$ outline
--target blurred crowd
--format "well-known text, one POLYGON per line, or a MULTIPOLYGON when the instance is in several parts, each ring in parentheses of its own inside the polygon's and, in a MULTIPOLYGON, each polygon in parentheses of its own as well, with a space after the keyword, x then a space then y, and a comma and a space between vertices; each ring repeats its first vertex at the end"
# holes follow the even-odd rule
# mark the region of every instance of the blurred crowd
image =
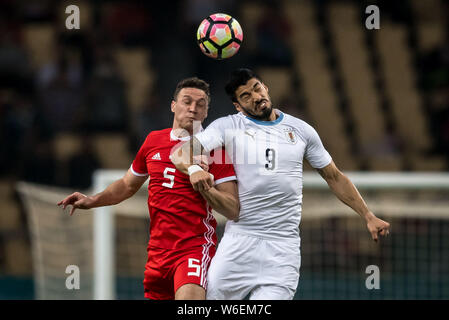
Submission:
POLYGON ((422 58, 421 65, 423 78, 422 81, 423 91, 429 96, 427 101, 430 127, 434 141, 434 149, 431 151, 436 154, 443 154, 449 159, 449 35, 448 33, 446 44, 440 47, 435 48, 422 58))
MULTIPOLYGON (((0 5, 0 176, 46 184, 82 188, 90 187, 92 171, 102 166, 90 137, 97 133, 119 133, 127 136, 130 154, 134 154, 148 132, 170 126, 172 121, 169 104, 175 84, 183 77, 197 75, 213 83, 213 101, 209 118, 213 119, 231 112, 222 88, 230 69, 244 65, 255 68, 259 65, 290 66, 294 63, 292 51, 288 40, 293 30, 282 10, 281 1, 253 1, 263 8, 263 12, 255 23, 256 37, 250 50, 243 50, 232 60, 220 63, 204 59, 193 40, 198 23, 212 12, 239 13, 240 2, 227 0, 145 1, 86 1, 90 8, 90 23, 75 31, 65 29, 63 7, 69 3, 53 0, 33 0, 27 1, 1 0, 0 5), (126 84, 119 70, 114 52, 116 47, 146 47, 151 53, 150 64, 156 76, 153 86, 147 90, 143 105, 137 110, 130 110, 126 84), (55 31, 55 45, 51 60, 42 65, 36 66, 25 42, 24 31, 26 25, 53 24, 55 31), (82 136, 82 148, 63 163, 57 162, 52 137, 62 132, 74 132, 82 136)), ((449 155, 449 45, 436 48, 420 57, 418 66, 421 76, 421 88, 427 99, 427 112, 434 142, 432 153, 449 155)), ((300 114, 302 103, 285 97, 288 107, 300 114)), ((395 15, 395 7, 390 5, 393 18, 403 20, 403 16, 395 15)), ((396 137, 392 136, 388 139, 397 149, 396 137)))
MULTIPOLYGON (((0 176, 6 176, 44 184, 83 188, 90 187, 92 171, 102 166, 90 141, 91 134, 114 132, 124 134, 129 138, 130 153, 134 153, 149 131, 170 126, 172 120, 168 107, 174 86, 183 76, 198 75, 211 80, 217 78, 217 73, 209 65, 197 67, 197 60, 201 57, 193 40, 198 22, 212 12, 221 11, 231 12, 235 10, 235 2, 200 0, 160 2, 155 3, 119 1, 89 1, 92 15, 90 25, 75 31, 65 29, 61 1, 11 1, 0 1, 0 140, 0 176), (143 47, 152 51, 152 58, 149 62, 156 71, 156 85, 148 90, 144 105, 135 113, 130 112, 126 96, 126 84, 118 69, 113 50, 118 47, 143 47), (33 65, 33 58, 27 50, 24 34, 25 25, 53 24, 56 31, 54 58, 41 66, 33 65), (83 136, 82 149, 64 163, 58 163, 54 148, 53 137, 62 132, 76 132, 83 136), (186 59, 174 63, 180 55, 186 59)), ((283 38, 288 36, 289 26, 283 19, 276 19, 280 24, 271 24, 269 11, 258 24, 260 47, 272 48, 257 53, 250 57, 263 63, 290 64, 292 58, 283 38)))

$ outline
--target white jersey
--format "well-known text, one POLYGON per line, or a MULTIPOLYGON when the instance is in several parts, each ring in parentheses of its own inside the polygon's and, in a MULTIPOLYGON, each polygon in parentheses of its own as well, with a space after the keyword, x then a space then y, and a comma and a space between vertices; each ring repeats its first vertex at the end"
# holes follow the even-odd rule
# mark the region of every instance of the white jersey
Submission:
POLYGON ((259 121, 248 117, 241 113, 220 118, 214 121, 203 131, 195 135, 207 152, 224 145, 227 153, 232 160, 237 177, 240 202, 240 218, 238 222, 231 221, 227 222, 225 231, 245 234, 266 239, 279 240, 290 240, 299 244, 299 225, 301 217, 303 157, 315 168, 323 168, 331 162, 331 157, 324 147, 316 131, 306 122, 275 109, 278 117, 275 121, 259 121))

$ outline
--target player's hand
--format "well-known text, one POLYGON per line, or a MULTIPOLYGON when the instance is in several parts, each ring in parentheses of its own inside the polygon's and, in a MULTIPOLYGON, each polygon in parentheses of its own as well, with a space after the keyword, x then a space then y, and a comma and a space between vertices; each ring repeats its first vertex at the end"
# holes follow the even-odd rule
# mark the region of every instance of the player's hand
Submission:
POLYGON ((372 214, 367 220, 367 227, 374 241, 377 242, 378 240, 378 236, 387 236, 389 233, 390 225, 389 223, 378 218, 372 214))
POLYGON ((193 156, 193 163, 199 165, 204 171, 208 171, 209 169, 209 160, 207 156, 205 155, 196 155, 198 156, 193 156))
POLYGON ((63 205, 62 206, 63 210, 64 209, 69 205, 73 205, 70 211, 70 216, 72 216, 75 210, 79 208, 80 209, 89 209, 93 207, 93 200, 89 197, 79 192, 75 192, 64 199, 57 204, 59 206, 63 205))
POLYGON ((214 179, 212 174, 211 174, 206 171, 197 171, 190 175, 190 181, 195 191, 197 191, 202 192, 207 191, 212 187, 214 183, 213 179, 214 179))

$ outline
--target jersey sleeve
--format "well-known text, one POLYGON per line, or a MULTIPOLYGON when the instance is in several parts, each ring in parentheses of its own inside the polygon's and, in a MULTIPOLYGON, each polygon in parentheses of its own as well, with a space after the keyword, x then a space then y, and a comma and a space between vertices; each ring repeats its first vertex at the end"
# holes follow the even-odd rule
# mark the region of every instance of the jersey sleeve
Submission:
POLYGON ((149 139, 150 135, 148 135, 138 152, 130 167, 131 172, 136 176, 149 176, 146 161, 146 157, 148 153, 148 147, 149 139))
POLYGON ((326 166, 331 163, 332 159, 330 155, 324 147, 320 138, 318 134, 314 128, 310 125, 306 125, 305 130, 306 140, 307 144, 305 152, 305 157, 312 167, 318 169, 324 168, 326 166))
POLYGON ((223 146, 225 138, 225 129, 227 126, 227 117, 223 117, 217 119, 210 124, 206 129, 201 132, 197 133, 195 136, 204 148, 206 152, 210 152, 215 149, 223 146))
POLYGON ((213 150, 212 154, 211 154, 213 161, 209 168, 209 172, 214 175, 214 184, 217 185, 226 182, 230 181, 237 180, 233 165, 230 159, 225 152, 224 148, 220 148, 213 150))

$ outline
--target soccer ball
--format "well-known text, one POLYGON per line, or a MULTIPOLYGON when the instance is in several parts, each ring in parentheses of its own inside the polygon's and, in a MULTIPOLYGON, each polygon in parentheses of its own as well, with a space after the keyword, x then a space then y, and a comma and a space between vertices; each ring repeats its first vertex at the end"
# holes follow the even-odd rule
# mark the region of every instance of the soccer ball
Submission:
POLYGON ((197 42, 202 52, 209 57, 216 59, 223 59, 230 58, 238 52, 243 39, 243 34, 241 26, 236 19, 226 14, 221 13, 217 13, 211 15, 202 21, 197 31, 197 42))

